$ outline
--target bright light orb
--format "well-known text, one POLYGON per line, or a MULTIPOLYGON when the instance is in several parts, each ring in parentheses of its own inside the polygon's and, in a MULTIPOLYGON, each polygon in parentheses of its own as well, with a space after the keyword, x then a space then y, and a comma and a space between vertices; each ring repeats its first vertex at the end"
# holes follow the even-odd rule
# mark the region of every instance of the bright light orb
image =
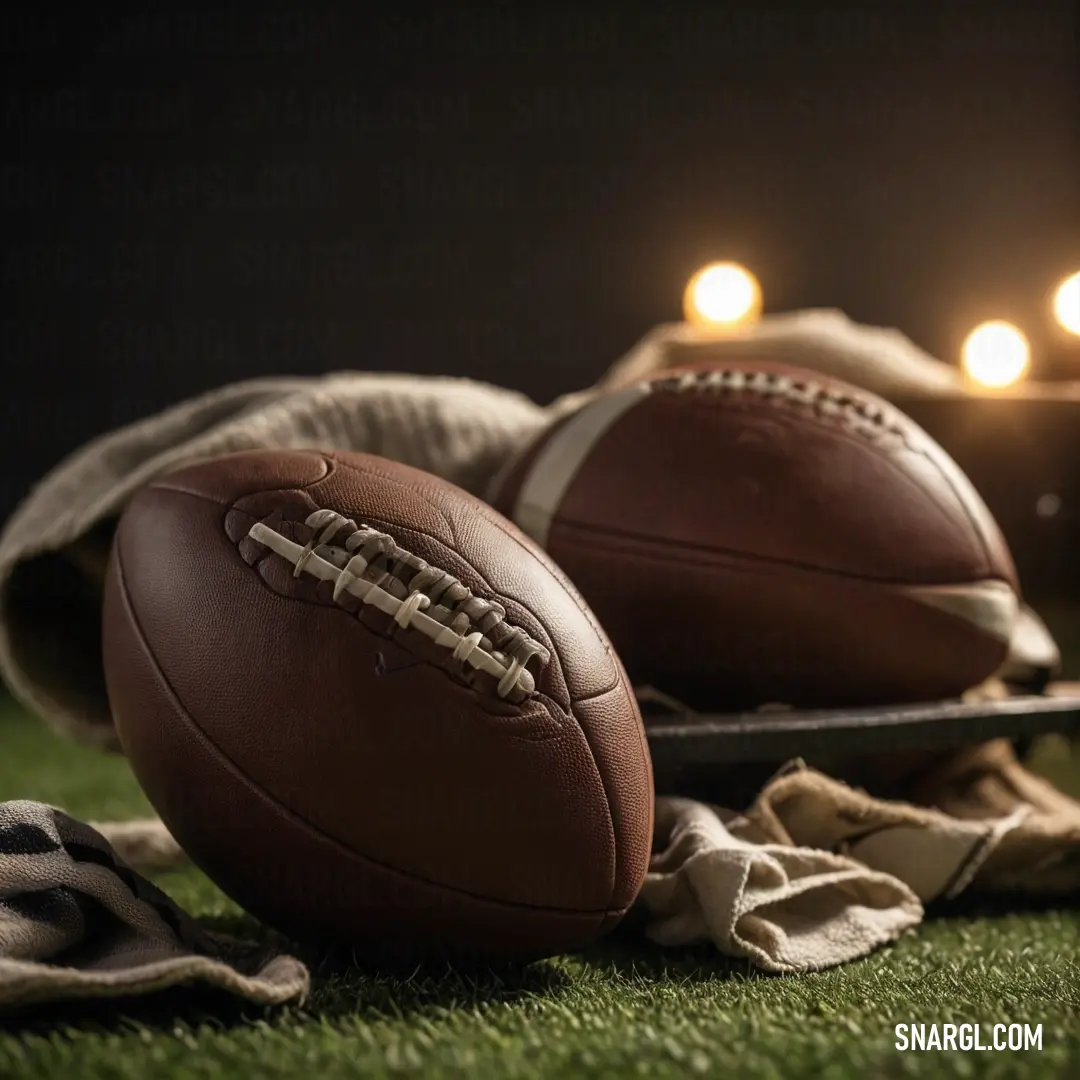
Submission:
POLYGON ((738 264, 725 262, 709 264, 700 270, 690 279, 684 294, 684 314, 687 322, 699 328, 734 328, 754 322, 760 317, 762 304, 760 286, 753 274, 738 264))
POLYGON ((1018 382, 1025 374, 1030 364, 1030 346, 1024 334, 1016 327, 1005 321, 990 321, 975 328, 965 341, 962 352, 962 363, 967 374, 975 383, 988 388, 1003 388, 1018 382))
POLYGON ((1074 274, 1061 283, 1055 294, 1053 304, 1054 316, 1061 327, 1071 334, 1080 336, 1080 272, 1074 274))

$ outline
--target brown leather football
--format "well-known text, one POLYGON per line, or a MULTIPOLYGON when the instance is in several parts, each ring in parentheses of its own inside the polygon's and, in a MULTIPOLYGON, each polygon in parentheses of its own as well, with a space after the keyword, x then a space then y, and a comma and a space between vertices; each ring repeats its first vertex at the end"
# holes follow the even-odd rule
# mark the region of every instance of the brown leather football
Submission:
POLYGON ((934 700, 956 695, 990 676, 1004 659, 1018 606, 1016 574, 1006 543, 983 501, 955 463, 911 420, 876 396, 813 372, 763 363, 687 368, 593 398, 545 432, 495 483, 490 500, 546 549, 582 592, 612 640, 632 679, 705 711, 727 711, 775 703, 805 708, 934 700))
POLYGON ((652 777, 640 716, 620 663, 589 609, 551 560, 489 506, 431 475, 372 456, 350 453, 252 451, 204 461, 155 481, 134 496, 118 525, 104 597, 104 659, 109 697, 122 746, 151 801, 192 859, 242 906, 293 937, 368 950, 372 956, 434 956, 481 960, 529 959, 575 948, 613 927, 635 898, 647 868, 652 832, 652 777))

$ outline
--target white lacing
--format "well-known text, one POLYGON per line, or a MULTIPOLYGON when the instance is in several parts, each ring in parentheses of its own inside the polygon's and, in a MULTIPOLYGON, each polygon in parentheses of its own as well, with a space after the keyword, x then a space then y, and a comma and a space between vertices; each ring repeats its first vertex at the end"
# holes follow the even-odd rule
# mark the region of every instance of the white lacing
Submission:
POLYGON ((840 419, 867 431, 902 436, 904 432, 881 404, 848 391, 774 372, 733 368, 708 370, 683 373, 657 382, 660 388, 674 392, 703 391, 747 392, 767 397, 774 397, 812 408, 819 413, 840 419))
POLYGON ((432 566, 398 546, 391 536, 353 521, 330 509, 319 509, 304 521, 313 533, 305 545, 298 544, 261 522, 252 526, 248 535, 294 564, 294 578, 306 572, 322 580, 333 581, 333 600, 338 601, 346 592, 392 616, 398 627, 418 629, 438 644, 452 648, 453 658, 499 678, 497 693, 504 699, 516 689, 527 695, 534 691, 536 682, 526 666, 536 657, 542 667, 551 659, 547 650, 522 630, 506 623, 506 610, 496 602, 480 598, 449 573, 432 566))

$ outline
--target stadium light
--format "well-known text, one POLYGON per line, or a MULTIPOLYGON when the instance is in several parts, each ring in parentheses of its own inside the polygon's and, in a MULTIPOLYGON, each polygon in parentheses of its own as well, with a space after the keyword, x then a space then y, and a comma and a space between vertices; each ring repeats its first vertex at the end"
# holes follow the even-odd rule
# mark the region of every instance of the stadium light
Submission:
POLYGON ((710 329, 737 328, 757 321, 761 316, 762 302, 760 285, 752 273, 738 264, 729 262, 718 262, 707 265, 694 274, 686 287, 683 304, 686 321, 696 327, 710 329))
POLYGON ((1021 380, 1026 373, 1030 364, 1030 346, 1024 334, 1015 326, 1007 322, 997 320, 984 323, 974 329, 965 340, 962 351, 962 364, 969 378, 983 387, 998 389, 1010 386, 1021 380))
POLYGON ((1059 325, 1069 333, 1080 337, 1080 271, 1063 280, 1056 290, 1053 301, 1053 310, 1055 318, 1059 325))

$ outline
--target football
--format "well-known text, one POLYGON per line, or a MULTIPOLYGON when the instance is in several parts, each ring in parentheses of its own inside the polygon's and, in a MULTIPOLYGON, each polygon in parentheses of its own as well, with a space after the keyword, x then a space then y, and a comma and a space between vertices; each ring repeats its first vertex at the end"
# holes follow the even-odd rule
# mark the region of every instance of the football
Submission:
POLYGON ((132 498, 118 523, 106 583, 102 630, 106 683, 120 742, 152 804, 193 861, 245 909, 294 938, 390 957, 506 961, 551 955, 580 946, 611 928, 634 901, 646 871, 652 836, 652 775, 641 718, 621 664, 584 601, 547 556, 491 507, 433 476, 374 456, 351 453, 249 451, 197 463, 150 483, 132 498))
POLYGON ((1004 538, 980 496, 950 457, 899 410, 871 394, 813 372, 766 362, 686 368, 593 397, 550 427, 497 477, 489 499, 549 553, 584 595, 617 649, 635 686, 648 686, 698 711, 725 712, 771 705, 824 708, 938 700, 953 697, 988 678, 1004 660, 1019 604, 1015 569, 1004 538))

